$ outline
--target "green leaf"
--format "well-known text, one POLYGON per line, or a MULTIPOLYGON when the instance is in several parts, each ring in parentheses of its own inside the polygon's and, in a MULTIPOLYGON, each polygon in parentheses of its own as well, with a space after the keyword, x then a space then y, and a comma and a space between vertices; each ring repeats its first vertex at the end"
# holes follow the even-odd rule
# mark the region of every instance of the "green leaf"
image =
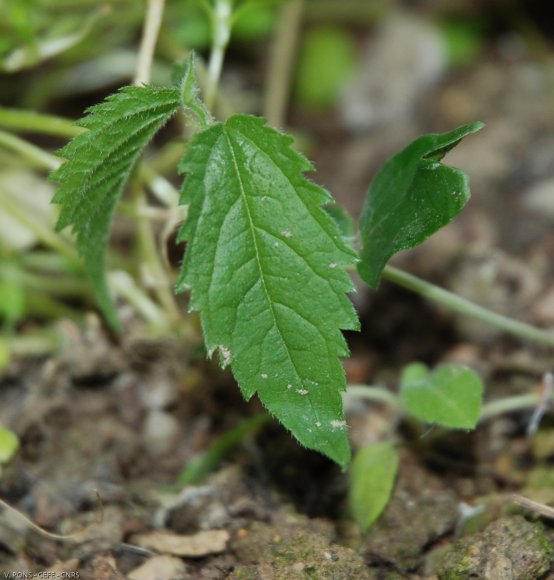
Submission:
POLYGON ((116 204, 135 164, 143 150, 156 133, 181 106, 179 89, 146 86, 142 87, 125 87, 102 103, 89 109, 88 114, 77 124, 90 130, 77 136, 58 153, 68 161, 50 175, 52 179, 62 185, 52 200, 62 206, 56 229, 61 230, 72 224, 77 237, 77 249, 84 258, 86 269, 93 282, 101 309, 112 326, 119 327, 117 316, 107 288, 105 269, 105 255, 110 226, 116 204))
POLYGON ((290 147, 292 139, 266 126, 263 119, 239 114, 195 136, 179 169, 187 173, 181 203, 190 203, 188 217, 180 233, 180 240, 188 240, 188 245, 177 286, 178 290, 192 289, 190 308, 200 310, 206 345, 210 353, 218 349, 222 366, 229 364, 247 401, 256 393, 270 412, 306 447, 319 451, 343 466, 349 461, 350 454, 340 392, 345 388, 344 372, 339 357, 349 353, 340 329, 354 329, 358 327, 356 314, 346 294, 353 290, 353 284, 342 268, 355 262, 355 254, 345 243, 336 224, 321 206, 333 200, 326 191, 304 178, 303 172, 312 170, 312 164, 290 147))
POLYGON ((407 411, 423 421, 451 428, 471 429, 475 427, 479 418, 482 404, 483 386, 481 379, 474 371, 461 365, 451 364, 438 367, 435 371, 429 372, 426 366, 420 363, 413 363, 404 369, 401 380, 401 399, 407 411))
POLYGON ((300 50, 295 82, 295 92, 300 103, 312 108, 321 109, 328 108, 336 102, 347 81, 355 67, 356 61, 356 46, 350 34, 344 29, 337 26, 321 26, 308 31, 303 40, 300 50))
POLYGON ((361 261, 358 265, 359 274, 372 287, 377 287, 381 273, 389 258, 398 251, 416 246, 456 217, 470 197, 467 175, 461 170, 443 165, 439 162, 445 154, 454 147, 466 136, 476 132, 484 126, 482 122, 475 122, 443 134, 431 134, 420 137, 387 161, 374 177, 369 189, 360 221, 360 228, 362 244, 361 261))
POLYGON ((0 464, 6 463, 11 460, 13 456, 18 449, 20 444, 19 439, 16 434, 9 430, 3 427, 0 427, 0 464))
POLYGON ((207 450, 192 458, 178 476, 176 481, 182 486, 196 484, 200 482, 215 469, 232 449, 244 440, 251 432, 256 430, 269 420, 269 415, 262 413, 242 420, 233 428, 216 438, 207 450))
POLYGON ((349 502, 350 512, 362 530, 366 531, 377 519, 388 503, 392 492, 398 468, 399 460, 398 455, 392 443, 382 442, 369 445, 357 452, 352 462, 349 492, 349 502))

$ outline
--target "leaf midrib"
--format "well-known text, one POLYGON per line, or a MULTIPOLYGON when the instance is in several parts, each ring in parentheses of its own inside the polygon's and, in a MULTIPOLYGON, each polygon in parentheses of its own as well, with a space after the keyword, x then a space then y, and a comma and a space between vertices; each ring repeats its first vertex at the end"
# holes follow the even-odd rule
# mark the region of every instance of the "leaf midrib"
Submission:
MULTIPOLYGON (((238 180, 241 195, 246 212, 254 247, 256 261, 264 294, 269 307, 274 324, 287 355, 294 369, 296 375, 303 384, 301 375, 290 352, 278 322, 274 307, 267 287, 262 266, 255 224, 254 223, 248 201, 248 197, 245 190, 233 144, 224 126, 223 131, 231 154, 233 166, 238 180)), ((320 418, 319 414, 313 405, 309 392, 307 396, 313 414, 318 421, 320 418)))

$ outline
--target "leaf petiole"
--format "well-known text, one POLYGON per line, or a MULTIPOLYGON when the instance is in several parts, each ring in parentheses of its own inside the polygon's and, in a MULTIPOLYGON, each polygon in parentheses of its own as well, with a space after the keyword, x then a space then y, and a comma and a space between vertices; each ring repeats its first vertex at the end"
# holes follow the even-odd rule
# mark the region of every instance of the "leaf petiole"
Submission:
POLYGON ((554 347, 554 333, 549 332, 491 311, 455 294, 392 266, 385 266, 381 277, 387 280, 443 305, 466 316, 479 320, 521 339, 533 341, 547 346, 554 347))

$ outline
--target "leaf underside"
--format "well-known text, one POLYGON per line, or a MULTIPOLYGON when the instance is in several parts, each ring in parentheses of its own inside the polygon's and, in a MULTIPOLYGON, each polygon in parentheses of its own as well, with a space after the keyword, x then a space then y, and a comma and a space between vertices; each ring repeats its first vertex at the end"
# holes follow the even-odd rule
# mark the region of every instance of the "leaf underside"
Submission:
POLYGON ((344 373, 339 357, 349 353, 340 329, 356 329, 358 325, 356 314, 346 293, 353 290, 351 281, 342 268, 355 262, 355 254, 345 243, 335 221, 320 207, 333 201, 326 191, 304 178, 303 172, 312 170, 311 164, 290 147, 292 139, 266 126, 263 119, 242 115, 237 115, 202 132, 194 138, 179 168, 186 176, 181 203, 189 205, 188 217, 180 233, 180 240, 188 240, 188 245, 177 286, 178 290, 192 289, 190 308, 200 311, 206 344, 210 353, 218 349, 222 366, 230 365, 244 396, 248 401, 256 392, 267 409, 306 447, 319 451, 343 466, 349 462, 350 453, 340 393, 345 387, 344 373))
POLYGON ((382 271, 390 257, 399 251, 416 246, 454 219, 470 198, 468 178, 464 171, 440 164, 442 157, 466 136, 476 132, 484 126, 481 122, 475 122, 443 134, 432 134, 421 136, 385 163, 372 180, 365 203, 360 222, 360 230, 362 243, 361 260, 358 265, 359 274, 370 286, 376 288, 382 271))
POLYGON ((62 166, 51 174, 51 179, 62 184, 52 201, 62 206, 57 226, 57 232, 72 224, 77 240, 77 249, 84 258, 85 267, 94 285, 99 305, 111 325, 117 328, 119 324, 116 312, 107 288, 105 269, 105 256, 110 227, 115 207, 125 184, 140 154, 155 134, 181 106, 179 92, 176 88, 144 87, 125 87, 101 103, 87 110, 88 115, 79 121, 78 125, 90 129, 75 138, 57 154, 67 160, 62 166))

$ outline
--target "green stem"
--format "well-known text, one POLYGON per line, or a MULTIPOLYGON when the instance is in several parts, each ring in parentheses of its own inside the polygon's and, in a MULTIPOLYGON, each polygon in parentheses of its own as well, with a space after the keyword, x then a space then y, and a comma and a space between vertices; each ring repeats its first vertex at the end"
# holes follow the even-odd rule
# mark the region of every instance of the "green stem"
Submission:
POLYGON ((9 195, 0 195, 0 208, 24 226, 46 245, 60 253, 65 257, 73 264, 79 265, 80 261, 72 245, 64 240, 63 238, 54 232, 47 226, 35 220, 29 212, 14 202, 9 195))
POLYGON ((20 270, 14 267, 4 268, 0 267, 0 273, 11 281, 17 282, 25 287, 60 297, 75 296, 91 296, 91 290, 90 284, 84 279, 71 276, 58 275, 54 276, 50 275, 39 275, 20 270))
POLYGON ((57 275, 82 275, 84 271, 82 267, 75 268, 75 264, 68 261, 67 258, 57 252, 48 250, 37 250, 28 252, 18 257, 18 261, 26 268, 57 275))
POLYGON ((387 280, 437 302, 457 312, 496 327, 505 332, 521 339, 533 341, 547 346, 554 347, 554 333, 536 328, 530 325, 493 312, 487 309, 448 291, 438 287, 417 277, 391 266, 386 266, 381 277, 387 280))
POLYGON ((232 25, 232 0, 215 0, 215 5, 212 14, 212 21, 213 33, 212 46, 208 68, 208 75, 204 101, 206 106, 209 111, 213 111, 226 50, 230 38, 232 25))
POLYGON ((139 53, 137 62, 137 66, 133 85, 134 84, 138 86, 148 84, 151 78, 151 72, 155 48, 163 16, 165 4, 165 0, 148 0, 147 9, 139 53))
POLYGON ((176 304, 175 298, 171 288, 167 273, 161 260, 156 241, 149 219, 142 214, 142 210, 145 208, 144 201, 144 193, 141 187, 137 187, 135 194, 135 205, 137 213, 136 217, 138 238, 143 259, 141 263, 145 268, 147 276, 151 281, 153 290, 164 309, 171 322, 178 322, 180 319, 180 314, 176 304))
POLYGON ((51 170, 57 169, 60 166, 61 162, 58 158, 22 139, 14 135, 0 130, 0 145, 19 154, 27 160, 34 166, 51 170))
POLYGON ((0 107, 0 127, 17 130, 63 137, 73 137, 87 130, 86 129, 75 125, 73 121, 60 117, 22 110, 0 107))
POLYGON ((25 295, 26 308, 30 313, 49 318, 54 320, 62 318, 68 318, 75 321, 80 321, 84 318, 81 311, 64 305, 57 301, 52 299, 43 292, 34 290, 28 290, 25 295))
POLYGON ((276 127, 282 126, 286 115, 293 69, 304 8, 304 0, 293 0, 282 7, 279 16, 273 42, 272 43, 266 80, 264 111, 269 125, 276 127))
POLYGON ((23 335, 17 335, 9 338, 9 351, 12 356, 38 356, 58 351, 63 346, 64 342, 63 338, 60 333, 52 332, 42 332, 42 333, 23 335))
POLYGON ((362 385, 348 385, 345 395, 367 400, 378 403, 383 403, 394 408, 400 408, 400 402, 399 398, 396 394, 385 388, 376 386, 362 385))
POLYGON ((541 395, 537 393, 531 393, 533 394, 528 394, 502 398, 488 403, 483 406, 482 409, 479 421, 481 422, 502 414, 521 411, 523 409, 528 408, 536 408, 541 402, 541 395))
POLYGON ((169 325, 169 323, 163 310, 156 305, 147 295, 138 288, 133 279, 127 272, 120 270, 108 272, 109 287, 117 294, 121 296, 131 304, 144 318, 156 328, 166 330, 169 325))
POLYGON ((141 163, 138 171, 138 175, 141 181, 148 186, 157 199, 169 208, 176 208, 179 204, 180 195, 176 188, 166 179, 164 177, 157 173, 149 166, 143 162, 141 163))

